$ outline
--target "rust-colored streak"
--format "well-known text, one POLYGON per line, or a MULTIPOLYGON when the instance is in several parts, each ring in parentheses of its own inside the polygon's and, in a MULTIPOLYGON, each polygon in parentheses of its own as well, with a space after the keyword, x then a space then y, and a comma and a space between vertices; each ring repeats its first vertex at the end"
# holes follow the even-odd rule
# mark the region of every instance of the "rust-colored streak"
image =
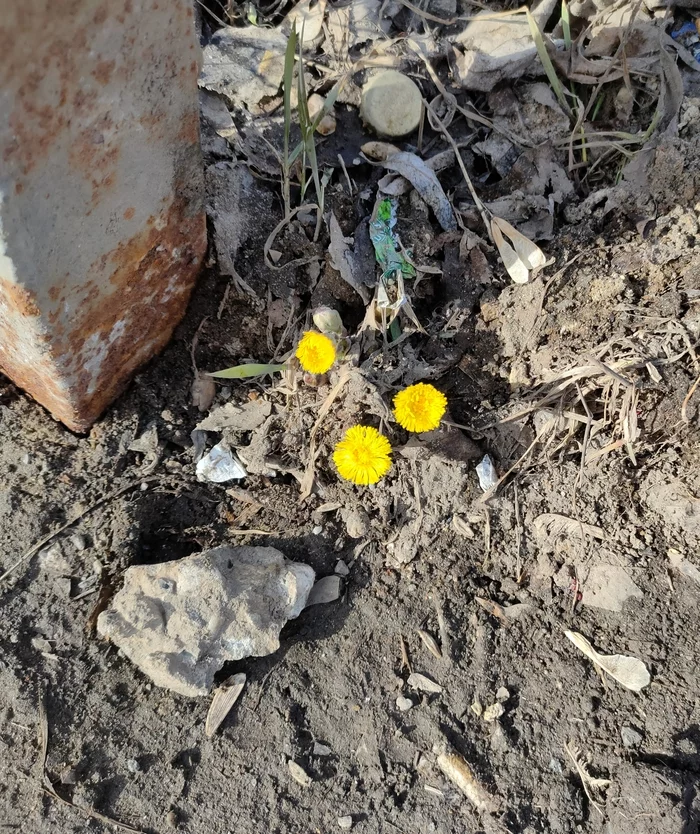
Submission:
POLYGON ((112 76, 116 63, 114 60, 105 60, 97 63, 92 72, 93 77, 102 85, 108 84, 112 76))
MULTIPOLYGON (((13 317, 0 316, 0 334, 4 347, 0 354, 0 368, 26 391, 46 406, 53 415, 75 431, 84 432, 124 388, 137 368, 163 348, 183 315, 206 248, 206 229, 203 215, 189 216, 187 204, 177 200, 158 220, 162 230, 155 229, 155 221, 115 250, 107 260, 98 260, 91 271, 94 278, 86 282, 78 320, 70 322, 70 329, 56 326, 41 361, 27 365, 19 352, 20 334, 6 325, 13 317), (105 269, 114 290, 107 298, 101 289, 107 276, 98 272, 105 269), (96 379, 89 366, 104 351, 96 379), (115 328, 119 328, 118 338, 109 343, 115 328), (57 365, 63 370, 59 379, 56 374, 57 365)), ((30 294, 7 281, 0 281, 0 294, 19 317, 38 314, 37 306, 30 294)))
POLYGON ((134 218, 135 212, 135 208, 133 207, 128 207, 124 212, 122 217, 126 220, 130 220, 134 218))

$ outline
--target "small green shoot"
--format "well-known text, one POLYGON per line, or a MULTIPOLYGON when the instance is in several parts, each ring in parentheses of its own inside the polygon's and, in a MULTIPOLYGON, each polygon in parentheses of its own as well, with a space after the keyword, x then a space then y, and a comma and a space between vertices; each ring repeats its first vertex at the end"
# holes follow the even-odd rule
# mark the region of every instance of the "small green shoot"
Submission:
POLYGON ((247 379, 285 371, 289 367, 285 364, 271 364, 249 363, 235 366, 219 371, 209 373, 208 376, 223 379, 247 379))
POLYGON ((287 44, 283 77, 284 129, 283 180, 283 196, 285 207, 285 217, 289 219, 291 212, 291 169, 301 155, 300 185, 302 202, 309 184, 306 178, 307 165, 310 167, 320 209, 319 217, 323 214, 325 184, 328 180, 327 176, 320 177, 316 151, 314 134, 321 121, 331 110, 335 103, 347 76, 338 80, 326 97, 323 106, 312 121, 308 108, 308 98, 305 79, 302 49, 303 35, 299 38, 294 24, 287 44), (297 84, 297 108, 301 139, 294 149, 290 151, 291 123, 292 117, 292 90, 294 79, 294 66, 298 59, 297 84))
POLYGON ((568 116, 571 117, 571 110, 566 100, 563 86, 556 72, 546 47, 543 36, 538 26, 529 9, 526 9, 526 14, 532 37, 542 64, 551 86, 561 107, 568 116))
POLYGON ((571 21, 569 8, 566 0, 562 0, 561 7, 561 17, 562 27, 565 45, 567 50, 571 48, 572 44, 571 29, 571 21))

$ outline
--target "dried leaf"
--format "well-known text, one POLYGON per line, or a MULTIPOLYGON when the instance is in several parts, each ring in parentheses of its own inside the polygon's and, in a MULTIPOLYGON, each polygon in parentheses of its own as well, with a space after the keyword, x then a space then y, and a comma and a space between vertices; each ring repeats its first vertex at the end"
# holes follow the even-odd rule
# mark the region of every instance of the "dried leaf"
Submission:
POLYGON ((489 614, 499 620, 502 624, 507 625, 508 621, 503 608, 499 605, 487 599, 479 597, 474 597, 475 601, 489 614))
POLYGON ((288 760, 288 769, 290 774, 295 781, 307 789, 312 783, 312 779, 301 766, 292 760, 288 760))
POLYGON ((213 378, 207 374, 198 373, 196 375, 191 388, 192 403, 199 411, 203 413, 208 411, 216 395, 216 386, 213 378))
POLYGON ((367 289, 363 284, 359 275, 359 269, 356 267, 352 252, 348 245, 353 242, 351 238, 345 238, 335 215, 331 211, 330 222, 330 243, 328 249, 331 266, 340 274, 342 279, 356 291, 366 306, 370 301, 370 295, 367 289))
POLYGON ((421 629, 417 629, 417 632, 423 643, 431 654, 438 659, 442 659, 442 653, 438 644, 431 634, 421 629))
POLYGON ((548 260, 540 248, 532 241, 516 229, 504 219, 494 216, 491 221, 491 233, 505 267, 513 281, 520 284, 524 284, 542 268, 553 262, 553 259, 548 260), (509 241, 504 240, 503 234, 508 237, 509 241))
POLYGON ((243 673, 237 673, 227 679, 214 693, 213 699, 206 718, 205 727, 205 733, 207 737, 211 738, 228 714, 243 690, 247 676, 243 673))
POLYGON ((414 689, 435 694, 443 692, 443 687, 429 678, 419 673, 411 673, 408 678, 408 684, 414 689))
POLYGON ((391 143, 383 141, 370 141, 362 145, 360 149, 365 156, 374 161, 383 162, 393 155, 401 152, 400 148, 391 143))
POLYGON ((535 534, 540 543, 558 538, 563 534, 572 537, 579 537, 585 536, 595 539, 603 540, 605 534, 601 527, 580 522, 576 519, 563 515, 551 513, 544 513, 535 518, 534 523, 535 534))
POLYGON ((494 722, 504 714, 505 709, 502 703, 496 702, 485 709, 482 716, 484 721, 489 722, 494 722))
POLYGON ((327 0, 300 0, 288 13, 282 22, 281 29, 287 36, 291 31, 293 26, 296 25, 296 30, 303 47, 307 48, 319 43, 323 33, 323 24, 327 0))
POLYGON ((635 657, 623 655, 601 655, 594 649, 586 638, 581 633, 565 630, 565 635, 570 640, 591 660, 600 668, 626 688, 637 693, 650 683, 650 675, 644 663, 635 657))
POLYGON ((221 94, 238 106, 246 105, 253 114, 261 112, 261 102, 277 94, 282 83, 284 70, 284 57, 287 40, 286 36, 278 29, 250 26, 242 28, 227 26, 218 30, 212 37, 208 45, 204 47, 199 86, 221 94))
POLYGON ((480 782, 471 767, 462 757, 455 753, 443 752, 437 757, 437 763, 440 770, 467 798, 478 810, 485 813, 497 810, 498 804, 480 782))
POLYGON ((391 156, 382 163, 383 167, 395 172, 408 179, 426 203, 433 211, 439 223, 445 231, 451 231, 456 229, 457 225, 451 205, 434 171, 417 155, 406 152, 402 152, 391 156))

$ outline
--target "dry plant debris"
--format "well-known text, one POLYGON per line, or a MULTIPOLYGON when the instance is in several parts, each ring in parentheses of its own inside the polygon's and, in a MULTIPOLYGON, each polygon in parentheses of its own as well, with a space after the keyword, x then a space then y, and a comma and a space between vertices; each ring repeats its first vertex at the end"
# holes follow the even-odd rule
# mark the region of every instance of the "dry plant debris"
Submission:
POLYGON ((205 733, 208 738, 212 737, 223 722, 238 699, 245 685, 246 677, 245 673, 236 673, 228 679, 215 690, 212 701, 206 717, 205 726, 205 733))
POLYGON ((637 658, 625 655, 603 655, 597 652, 583 635, 577 632, 565 630, 564 635, 595 664, 596 668, 608 674, 625 688, 635 692, 639 692, 650 683, 650 675, 644 663, 637 658))
POLYGON ((583 755, 579 747, 571 742, 565 743, 565 751, 573 763, 576 769, 580 779, 585 793, 589 801, 603 817, 604 815, 602 805, 600 799, 601 795, 611 784, 610 780, 591 776, 589 769, 589 762, 583 755))

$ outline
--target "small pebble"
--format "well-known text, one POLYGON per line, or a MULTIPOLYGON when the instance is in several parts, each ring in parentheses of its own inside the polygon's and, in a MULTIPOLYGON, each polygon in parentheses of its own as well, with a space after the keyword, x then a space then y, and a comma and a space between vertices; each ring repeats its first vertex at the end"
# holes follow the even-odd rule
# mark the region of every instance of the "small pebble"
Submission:
POLYGON ((337 575, 344 576, 348 576, 350 571, 348 565, 342 560, 338 560, 335 567, 334 571, 337 575))
POLYGON ((352 828, 353 822, 352 816, 347 815, 338 818, 338 826, 344 830, 348 830, 352 828))
POLYGON ((84 551, 87 547, 87 540, 85 536, 77 533, 71 536, 70 540, 74 547, 78 551, 84 551))
POLYGON ((322 525, 318 525, 314 527, 312 531, 313 535, 319 535, 322 533, 323 529, 322 525))
POLYGON ((491 705, 484 710, 483 716, 483 720, 487 722, 491 722, 496 720, 504 714, 505 710, 501 703, 498 702, 491 705))
POLYGON ((396 700, 396 705, 399 710, 403 712, 410 710, 414 706, 414 702, 409 698, 403 696, 399 696, 396 700))
POLYGON ((501 703, 504 703, 509 700, 510 696, 509 690, 504 687, 500 687, 496 693, 496 700, 501 703))
POLYGON ((174 810, 170 810, 167 814, 165 818, 166 823, 168 827, 175 829, 178 825, 178 818, 176 813, 174 810))
POLYGON ((623 726, 621 729, 621 736, 624 747, 629 748, 639 747, 643 740, 643 735, 631 726, 623 726))
POLYGON ((141 767, 137 760, 133 759, 129 759, 126 763, 127 768, 131 773, 135 774, 141 772, 141 767))
POLYGON ((313 755, 320 756, 328 756, 332 755, 332 749, 328 746, 318 742, 314 742, 313 751, 313 755))
POLYGON ((549 764, 549 769, 555 773, 560 774, 563 772, 562 764, 556 757, 551 757, 549 764))

